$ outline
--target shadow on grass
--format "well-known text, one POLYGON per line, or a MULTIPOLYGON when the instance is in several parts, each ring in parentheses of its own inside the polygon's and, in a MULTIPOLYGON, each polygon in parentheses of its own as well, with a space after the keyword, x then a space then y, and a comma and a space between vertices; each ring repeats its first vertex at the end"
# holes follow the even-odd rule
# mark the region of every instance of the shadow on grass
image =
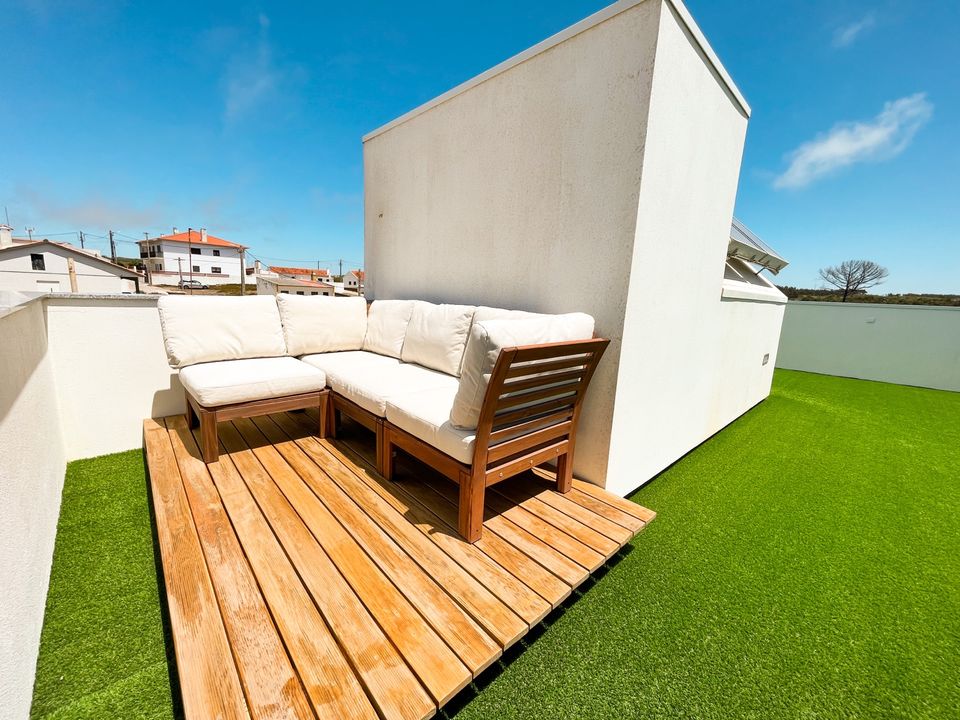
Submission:
POLYGON ((633 545, 628 543, 609 558, 607 562, 595 571, 562 602, 539 623, 531 628, 528 633, 504 652, 501 658, 484 671, 450 701, 439 710, 437 718, 453 718, 490 685, 518 659, 527 649, 531 647, 608 573, 633 551, 633 545))

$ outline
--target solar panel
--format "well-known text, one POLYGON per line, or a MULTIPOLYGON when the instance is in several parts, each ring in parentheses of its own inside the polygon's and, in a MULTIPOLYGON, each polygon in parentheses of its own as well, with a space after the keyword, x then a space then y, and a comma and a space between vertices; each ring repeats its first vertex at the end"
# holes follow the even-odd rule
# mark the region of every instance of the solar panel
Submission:
POLYGON ((736 257, 751 263, 758 264, 776 274, 788 265, 787 261, 766 244, 737 218, 733 218, 730 231, 730 238, 728 246, 728 257, 736 257))

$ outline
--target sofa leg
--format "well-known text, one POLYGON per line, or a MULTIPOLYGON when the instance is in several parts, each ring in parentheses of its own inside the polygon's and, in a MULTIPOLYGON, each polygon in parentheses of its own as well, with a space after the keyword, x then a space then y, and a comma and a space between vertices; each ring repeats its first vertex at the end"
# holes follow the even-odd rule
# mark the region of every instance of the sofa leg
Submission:
POLYGON ((459 510, 458 527, 460 535, 469 543, 474 543, 481 538, 484 509, 485 476, 482 470, 478 472, 462 472, 460 476, 459 493, 459 510))
POLYGON ((571 455, 568 452, 558 457, 557 462, 557 491, 564 494, 569 492, 572 488, 573 472, 572 466, 573 466, 571 455))
POLYGON ((328 407, 330 403, 328 393, 320 393, 318 411, 318 437, 322 439, 326 438, 328 433, 329 419, 329 411, 328 407))
POLYGON ((190 429, 196 428, 199 424, 199 419, 191 403, 189 395, 188 396, 185 391, 185 404, 186 406, 185 417, 187 424, 190 429))
POLYGON ((384 446, 386 431, 382 420, 378 420, 376 424, 376 467, 377 471, 381 476, 385 476, 385 457, 384 446))
POLYGON ((390 433, 388 428, 384 428, 383 433, 384 437, 383 441, 382 462, 382 475, 386 480, 391 481, 394 479, 395 465, 395 453, 394 448, 390 439, 390 433))
POLYGON ((338 413, 335 408, 335 403, 332 394, 328 394, 327 399, 327 407, 326 437, 331 438, 336 438, 337 430, 337 419, 338 413))
POLYGON ((201 444, 202 457, 205 463, 212 463, 217 461, 219 452, 218 447, 217 418, 216 412, 212 411, 206 411, 201 409, 199 413, 201 444))

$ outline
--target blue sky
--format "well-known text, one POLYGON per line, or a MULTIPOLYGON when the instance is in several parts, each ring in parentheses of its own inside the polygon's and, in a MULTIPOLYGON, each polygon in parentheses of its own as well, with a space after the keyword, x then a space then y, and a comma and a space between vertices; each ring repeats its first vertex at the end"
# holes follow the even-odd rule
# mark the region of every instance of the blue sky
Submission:
MULTIPOLYGON (((83 230, 98 236, 113 227, 124 241, 191 225, 251 246, 254 255, 271 262, 363 263, 361 135, 603 7, 603 0, 555 0, 549 3, 488 2, 479 4, 374 2, 293 4, 236 2, 119 3, 108 0, 0 0, 4 112, 0 112, 0 199, 20 235, 26 225, 46 234, 83 230)), ((891 278, 878 291, 960 292, 960 76, 955 52, 960 3, 885 1, 728 2, 692 0, 687 5, 752 106, 737 203, 737 215, 793 263, 777 280, 788 285, 818 286, 817 268, 862 256, 888 266, 891 278)), ((134 246, 121 244, 122 254, 134 255, 134 246)))

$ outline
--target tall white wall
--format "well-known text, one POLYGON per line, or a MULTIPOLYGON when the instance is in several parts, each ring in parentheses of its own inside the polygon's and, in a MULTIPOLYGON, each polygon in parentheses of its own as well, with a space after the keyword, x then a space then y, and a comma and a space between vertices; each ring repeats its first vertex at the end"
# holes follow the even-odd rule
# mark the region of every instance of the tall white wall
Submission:
POLYGON ((583 311, 595 316, 597 333, 613 340, 589 392, 578 441, 576 473, 602 484, 604 478, 638 199, 650 86, 652 82, 660 3, 650 0, 588 29, 365 142, 365 244, 366 294, 368 298, 415 298, 551 312, 583 311))
MULTIPOLYGON (((613 341, 589 391, 577 448, 576 475, 623 493, 636 487, 768 393, 772 364, 753 357, 758 341, 743 342, 754 329, 737 326, 734 319, 747 314, 721 305, 724 262, 748 109, 681 4, 672 0, 622 1, 367 136, 364 143, 367 298, 409 298, 491 305, 547 312, 586 311, 597 319, 597 333, 613 341), (718 380, 717 365, 742 362, 743 383, 731 388, 718 380)), ((776 326, 783 308, 776 306, 750 309, 772 320, 756 326, 766 352, 776 355, 776 326)))
POLYGON ((42 301, 34 301, 0 318, 0 715, 7 718, 25 718, 29 715, 34 675, 58 519, 66 459, 59 420, 59 406, 52 361, 48 347, 42 301))
POLYGON ((165 356, 155 296, 133 296, 124 298, 81 299, 50 297, 46 301, 50 359, 56 377, 65 450, 68 460, 96 456, 142 446, 142 422, 144 418, 165 416, 184 412, 183 390, 176 372, 169 367, 165 356))
MULTIPOLYGON (((697 51, 689 32, 672 7, 667 3, 661 13, 637 223, 625 317, 624 339, 618 371, 616 404, 611 433, 607 488, 624 494, 650 478, 747 409, 726 396, 744 392, 744 383, 752 387, 754 377, 769 376, 773 366, 762 366, 762 354, 747 358, 743 341, 762 330, 753 324, 742 327, 730 320, 743 316, 733 301, 721 304, 724 268, 747 119, 697 51), (737 383, 718 378, 717 368, 722 364, 738 366, 737 383)), ((776 353, 777 329, 762 336, 766 352, 776 353)), ((754 404, 768 395, 770 383, 749 394, 754 404)))
POLYGON ((960 308, 925 306, 848 303, 790 302, 786 307, 778 367, 834 375, 956 391, 960 391, 960 308))

